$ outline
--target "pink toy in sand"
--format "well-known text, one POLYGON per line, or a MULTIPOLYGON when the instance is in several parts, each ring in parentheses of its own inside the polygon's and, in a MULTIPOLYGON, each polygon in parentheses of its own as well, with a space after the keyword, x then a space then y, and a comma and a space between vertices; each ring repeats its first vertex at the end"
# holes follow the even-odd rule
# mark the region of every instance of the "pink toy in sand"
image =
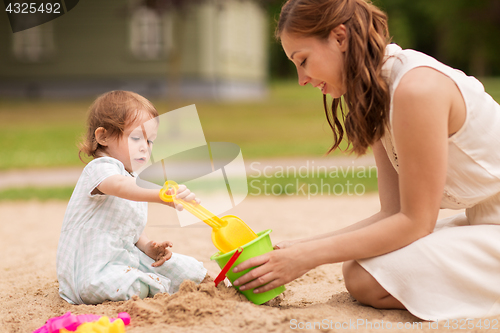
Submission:
MULTIPOLYGON (((81 324, 98 321, 102 316, 90 314, 76 315, 72 315, 70 311, 61 316, 52 318, 47 320, 46 324, 33 332, 34 333, 59 333, 62 328, 68 331, 76 331, 81 324)), ((130 325, 130 315, 126 312, 119 313, 117 318, 110 319, 111 324, 116 320, 121 319, 125 325, 130 325)))

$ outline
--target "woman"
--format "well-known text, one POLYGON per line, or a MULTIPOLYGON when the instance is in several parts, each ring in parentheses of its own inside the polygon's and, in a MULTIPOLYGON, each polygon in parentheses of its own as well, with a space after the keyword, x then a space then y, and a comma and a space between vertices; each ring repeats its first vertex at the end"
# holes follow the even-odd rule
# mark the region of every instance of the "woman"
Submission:
POLYGON ((347 228, 315 237, 278 244, 279 250, 249 260, 237 266, 235 272, 260 265, 233 283, 244 289, 258 287, 255 292, 263 292, 294 280, 313 268, 323 264, 342 262, 346 288, 360 302, 378 308, 405 308, 418 317, 427 320, 480 317, 500 314, 500 284, 497 279, 500 265, 500 106, 487 94, 479 81, 447 66, 424 54, 390 44, 385 13, 363 0, 290 0, 283 6, 277 29, 277 35, 288 58, 296 65, 300 85, 311 84, 334 98, 330 111, 325 104, 325 111, 334 135, 334 143, 330 151, 337 149, 344 135, 357 155, 364 154, 370 146, 374 152, 379 178, 380 212, 347 228), (436 222, 440 208, 466 209, 466 213, 436 222), (344 130, 336 112, 343 96, 347 109, 343 120, 344 130))

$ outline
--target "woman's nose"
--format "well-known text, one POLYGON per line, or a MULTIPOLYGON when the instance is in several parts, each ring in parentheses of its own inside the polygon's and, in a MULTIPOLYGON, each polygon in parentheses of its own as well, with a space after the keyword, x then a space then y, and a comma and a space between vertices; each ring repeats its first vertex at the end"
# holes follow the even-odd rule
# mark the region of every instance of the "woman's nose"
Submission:
POLYGON ((299 85, 304 86, 306 85, 310 82, 311 78, 304 74, 299 71, 298 74, 298 80, 299 85))

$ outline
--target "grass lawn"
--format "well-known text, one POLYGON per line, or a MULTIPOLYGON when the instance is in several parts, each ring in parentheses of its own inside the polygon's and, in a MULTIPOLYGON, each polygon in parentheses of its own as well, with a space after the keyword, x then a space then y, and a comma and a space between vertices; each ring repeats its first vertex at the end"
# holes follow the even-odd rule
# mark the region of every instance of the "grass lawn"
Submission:
POLYGON ((483 84, 485 87, 486 92, 488 92, 499 104, 500 102, 500 78, 496 77, 492 78, 488 78, 481 78, 480 80, 483 84))
MULTIPOLYGON (((240 146, 245 159, 298 156, 307 157, 317 157, 324 154, 331 143, 331 134, 323 112, 322 98, 318 90, 311 87, 302 87, 293 82, 275 82, 270 85, 269 97, 265 100, 248 102, 180 101, 174 104, 163 100, 153 101, 160 114, 191 104, 196 104, 207 141, 233 142, 240 146)), ((40 168, 82 165, 78 157, 77 143, 84 132, 86 111, 92 100, 66 101, 47 101, 8 100, 2 99, 0 103, 0 152, 0 170, 31 168, 40 168)), ((373 177, 352 179, 348 177, 333 178, 326 174, 319 174, 312 178, 297 177, 248 179, 249 185, 249 196, 260 195, 308 195, 320 189, 330 189, 331 194, 337 195, 342 190, 347 194, 355 190, 354 186, 359 185, 356 190, 370 192, 377 190, 377 178, 373 177)), ((53 199, 68 200, 72 192, 72 187, 59 187, 55 188, 29 188, 0 190, 0 200, 53 199)), ((486 78, 481 80, 492 97, 500 102, 500 78, 486 78)), ((343 154, 336 151, 333 155, 343 154)))
POLYGON ((0 201, 18 201, 37 200, 41 201, 52 200, 61 200, 68 201, 70 198, 74 189, 74 186, 65 186, 63 187, 35 187, 13 188, 9 188, 0 190, 0 201))
MULTIPOLYGON (((175 104, 162 100, 153 100, 160 114, 190 104, 196 104, 207 141, 219 141, 236 143, 241 147, 244 158, 252 159, 266 157, 301 156, 319 156, 325 153, 331 142, 331 134, 323 113, 322 99, 319 91, 311 87, 301 87, 294 82, 279 82, 271 84, 268 98, 261 101, 233 102, 201 101, 180 101, 175 104)), ((7 100, 0 100, 0 136, 1 148, 0 170, 27 168, 82 165, 78 157, 77 143, 85 130, 86 111, 93 100, 65 101, 47 101, 7 100)))
MULTIPOLYGON (((336 172, 333 177, 331 172, 318 172, 304 177, 299 175, 295 176, 292 175, 268 177, 250 177, 247 179, 248 183, 248 197, 257 196, 306 196, 309 198, 317 196, 361 195, 379 190, 378 189, 376 170, 367 168, 366 171, 362 171, 360 166, 353 175, 351 172, 336 172), (360 178, 359 174, 364 174, 360 178)), ((69 200, 73 191, 73 186, 65 186, 61 187, 45 187, 41 188, 33 187, 0 189, 0 201, 21 201, 34 199, 43 201, 48 200, 69 200)))
MULTIPOLYGON (((310 86, 301 87, 294 81, 271 82, 268 98, 260 101, 234 102, 200 101, 179 101, 174 104, 164 100, 153 101, 161 114, 177 108, 191 104, 196 104, 207 141, 219 141, 236 143, 241 147, 244 159, 299 156, 322 156, 331 144, 331 131, 324 117, 321 93, 310 86)), ((78 155, 77 143, 85 130, 86 111, 93 100, 65 101, 42 100, 38 101, 1 99, 0 104, 0 170, 14 169, 56 167, 81 165, 78 155)), ((488 92, 500 102, 500 78, 486 78, 482 80, 488 92)), ((342 153, 337 151, 333 155, 342 153)))

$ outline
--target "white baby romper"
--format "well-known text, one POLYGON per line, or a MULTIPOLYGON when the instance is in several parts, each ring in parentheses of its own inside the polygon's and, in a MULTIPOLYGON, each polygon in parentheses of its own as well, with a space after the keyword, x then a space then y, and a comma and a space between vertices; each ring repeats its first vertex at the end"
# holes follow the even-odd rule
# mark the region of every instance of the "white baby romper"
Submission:
POLYGON ((147 219, 147 202, 136 202, 109 195, 92 195, 91 192, 107 177, 117 174, 132 177, 125 169, 121 162, 111 157, 101 157, 93 160, 85 167, 68 204, 63 223, 57 254, 57 270, 60 296, 71 304, 98 304, 106 300, 117 301, 126 300, 144 291, 144 286, 148 286, 150 296, 159 293, 175 293, 185 278, 200 283, 205 277, 207 272, 202 263, 190 257, 174 253, 171 258, 159 267, 152 267, 153 260, 135 246, 146 225, 147 219))
MULTIPOLYGON (((466 119, 463 127, 448 139, 448 156, 447 177, 440 208, 457 209, 465 208, 467 212, 438 221, 433 233, 399 250, 383 255, 358 261, 386 290, 403 304, 412 314, 425 320, 437 320, 463 318, 478 318, 500 314, 500 106, 487 94, 479 81, 441 63, 429 56, 413 50, 403 50, 394 43, 387 47, 386 54, 391 56, 384 66, 384 74, 388 77, 392 99, 395 90, 404 74, 414 68, 423 66, 435 69, 450 77, 457 85, 464 99, 466 107, 466 119)), ((394 167, 398 171, 397 152, 393 141, 392 124, 392 113, 393 107, 391 102, 390 111, 390 125, 382 142, 394 167)))

